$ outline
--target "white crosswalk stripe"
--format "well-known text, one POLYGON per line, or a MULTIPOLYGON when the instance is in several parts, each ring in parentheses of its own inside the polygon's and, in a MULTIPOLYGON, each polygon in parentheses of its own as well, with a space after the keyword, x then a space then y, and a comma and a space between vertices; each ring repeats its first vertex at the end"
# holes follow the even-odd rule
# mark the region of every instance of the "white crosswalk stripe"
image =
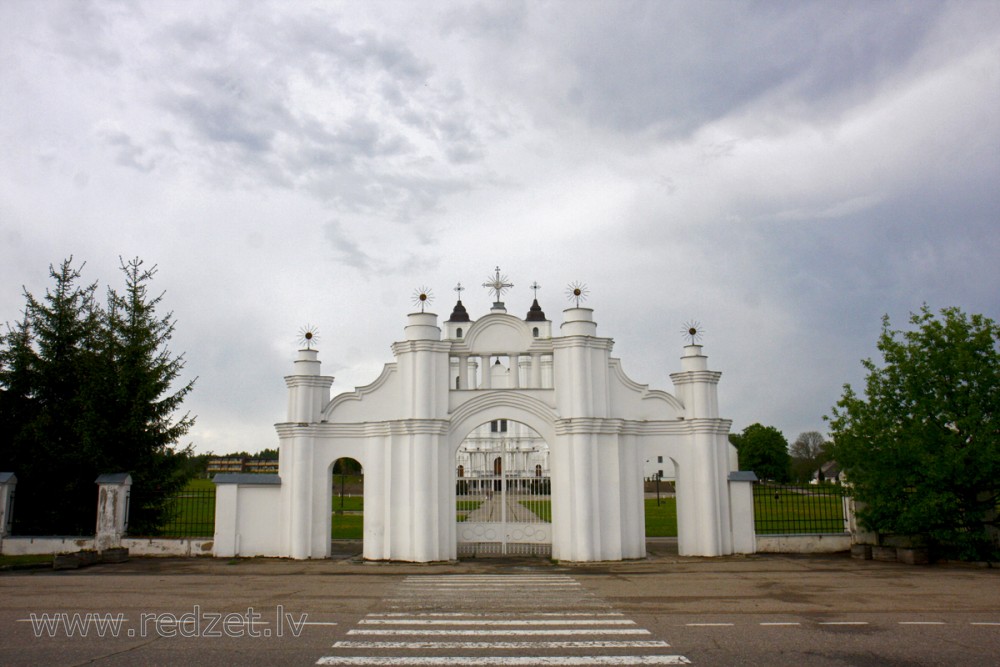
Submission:
POLYGON ((669 643, 648 637, 651 633, 616 611, 568 575, 416 575, 407 577, 392 596, 384 601, 392 611, 368 614, 347 632, 348 638, 332 645, 333 652, 317 661, 319 665, 665 665, 691 664, 685 656, 668 653, 669 643))

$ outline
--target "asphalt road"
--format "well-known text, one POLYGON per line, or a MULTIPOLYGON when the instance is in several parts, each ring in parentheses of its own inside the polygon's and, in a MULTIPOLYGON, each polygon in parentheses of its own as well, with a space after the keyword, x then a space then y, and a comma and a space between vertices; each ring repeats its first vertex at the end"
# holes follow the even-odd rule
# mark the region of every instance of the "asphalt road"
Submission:
POLYGON ((15 571, 0 574, 0 665, 303 665, 564 664, 827 665, 1000 665, 1000 570, 953 565, 917 566, 851 560, 845 556, 760 556, 712 559, 677 557, 668 544, 652 544, 648 560, 614 564, 562 565, 539 559, 466 561, 434 565, 366 564, 351 556, 360 546, 345 544, 337 558, 325 561, 190 559, 139 559, 75 571, 15 571))

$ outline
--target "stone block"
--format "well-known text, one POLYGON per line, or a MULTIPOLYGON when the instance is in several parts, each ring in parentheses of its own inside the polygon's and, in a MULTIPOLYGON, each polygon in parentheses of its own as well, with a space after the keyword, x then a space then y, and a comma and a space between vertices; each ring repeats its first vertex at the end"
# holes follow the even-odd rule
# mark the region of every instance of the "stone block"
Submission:
POLYGON ((129 549, 122 547, 111 548, 101 551, 101 562, 106 563, 118 563, 127 562, 129 559, 129 549))
POLYGON ((898 561, 906 564, 917 565, 929 564, 929 551, 925 548, 897 548, 896 551, 898 561))
POLYGON ((867 560, 872 560, 872 546, 865 544, 854 544, 851 548, 851 557, 856 559, 867 560))
POLYGON ((53 570, 79 569, 80 565, 80 559, 78 553, 69 553, 67 554, 56 554, 53 559, 53 570))
POLYGON ((97 551, 91 550, 82 550, 76 553, 78 558, 79 564, 82 567, 93 565, 99 563, 101 560, 100 555, 97 551))
POLYGON ((872 546, 872 558, 877 561, 894 562, 897 560, 896 547, 876 546, 872 546))

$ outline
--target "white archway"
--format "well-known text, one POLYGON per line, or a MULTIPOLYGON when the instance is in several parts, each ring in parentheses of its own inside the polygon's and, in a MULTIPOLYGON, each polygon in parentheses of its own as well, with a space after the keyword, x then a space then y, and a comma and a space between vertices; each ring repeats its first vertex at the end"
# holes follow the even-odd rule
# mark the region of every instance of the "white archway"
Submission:
POLYGON ((285 378, 289 391, 288 419, 277 426, 280 443, 279 501, 259 530, 233 518, 260 492, 248 488, 224 495, 222 515, 217 514, 219 556, 240 551, 239 527, 258 552, 297 558, 324 558, 330 551, 328 468, 338 458, 351 457, 365 468, 364 556, 368 559, 425 562, 456 558, 455 499, 455 455, 464 437, 478 425, 498 417, 521 422, 536 431, 548 444, 552 478, 553 558, 572 561, 618 560, 645 556, 642 480, 643 463, 649 455, 670 456, 684 476, 679 507, 681 555, 724 555, 749 542, 732 537, 753 527, 733 526, 732 495, 729 473, 736 468, 735 450, 728 443, 729 420, 719 418, 716 387, 721 373, 710 371, 698 345, 685 346, 680 371, 670 375, 676 393, 653 390, 628 378, 610 352, 614 341, 599 336, 590 308, 567 308, 557 336, 536 302, 525 320, 509 315, 501 302, 479 320, 470 319, 460 301, 442 330, 434 313, 409 314, 404 339, 391 346, 395 358, 373 383, 328 399, 333 378, 322 376, 316 350, 300 350, 293 374, 285 378))

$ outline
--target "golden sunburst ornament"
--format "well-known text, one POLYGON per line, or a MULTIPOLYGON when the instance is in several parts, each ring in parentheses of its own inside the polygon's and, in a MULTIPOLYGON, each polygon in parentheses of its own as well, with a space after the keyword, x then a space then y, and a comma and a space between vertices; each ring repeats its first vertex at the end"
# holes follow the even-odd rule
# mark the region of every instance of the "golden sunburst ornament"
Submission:
POLYGON ((420 307, 422 314, 425 310, 425 307, 433 301, 433 297, 432 290, 427 287, 420 287, 414 291, 412 299, 413 304, 420 307))
POLYGON ((574 281, 568 285, 566 292, 567 298, 575 303, 575 307, 579 307, 581 302, 586 300, 586 299, 589 294, 589 290, 585 284, 578 281, 574 281))
POLYGON ((305 350, 312 350, 318 339, 318 329, 310 324, 308 324, 299 329, 299 343, 305 350))
POLYGON ((681 332, 683 337, 690 339, 690 344, 694 345, 702 339, 704 331, 700 322, 692 320, 684 324, 681 332))

